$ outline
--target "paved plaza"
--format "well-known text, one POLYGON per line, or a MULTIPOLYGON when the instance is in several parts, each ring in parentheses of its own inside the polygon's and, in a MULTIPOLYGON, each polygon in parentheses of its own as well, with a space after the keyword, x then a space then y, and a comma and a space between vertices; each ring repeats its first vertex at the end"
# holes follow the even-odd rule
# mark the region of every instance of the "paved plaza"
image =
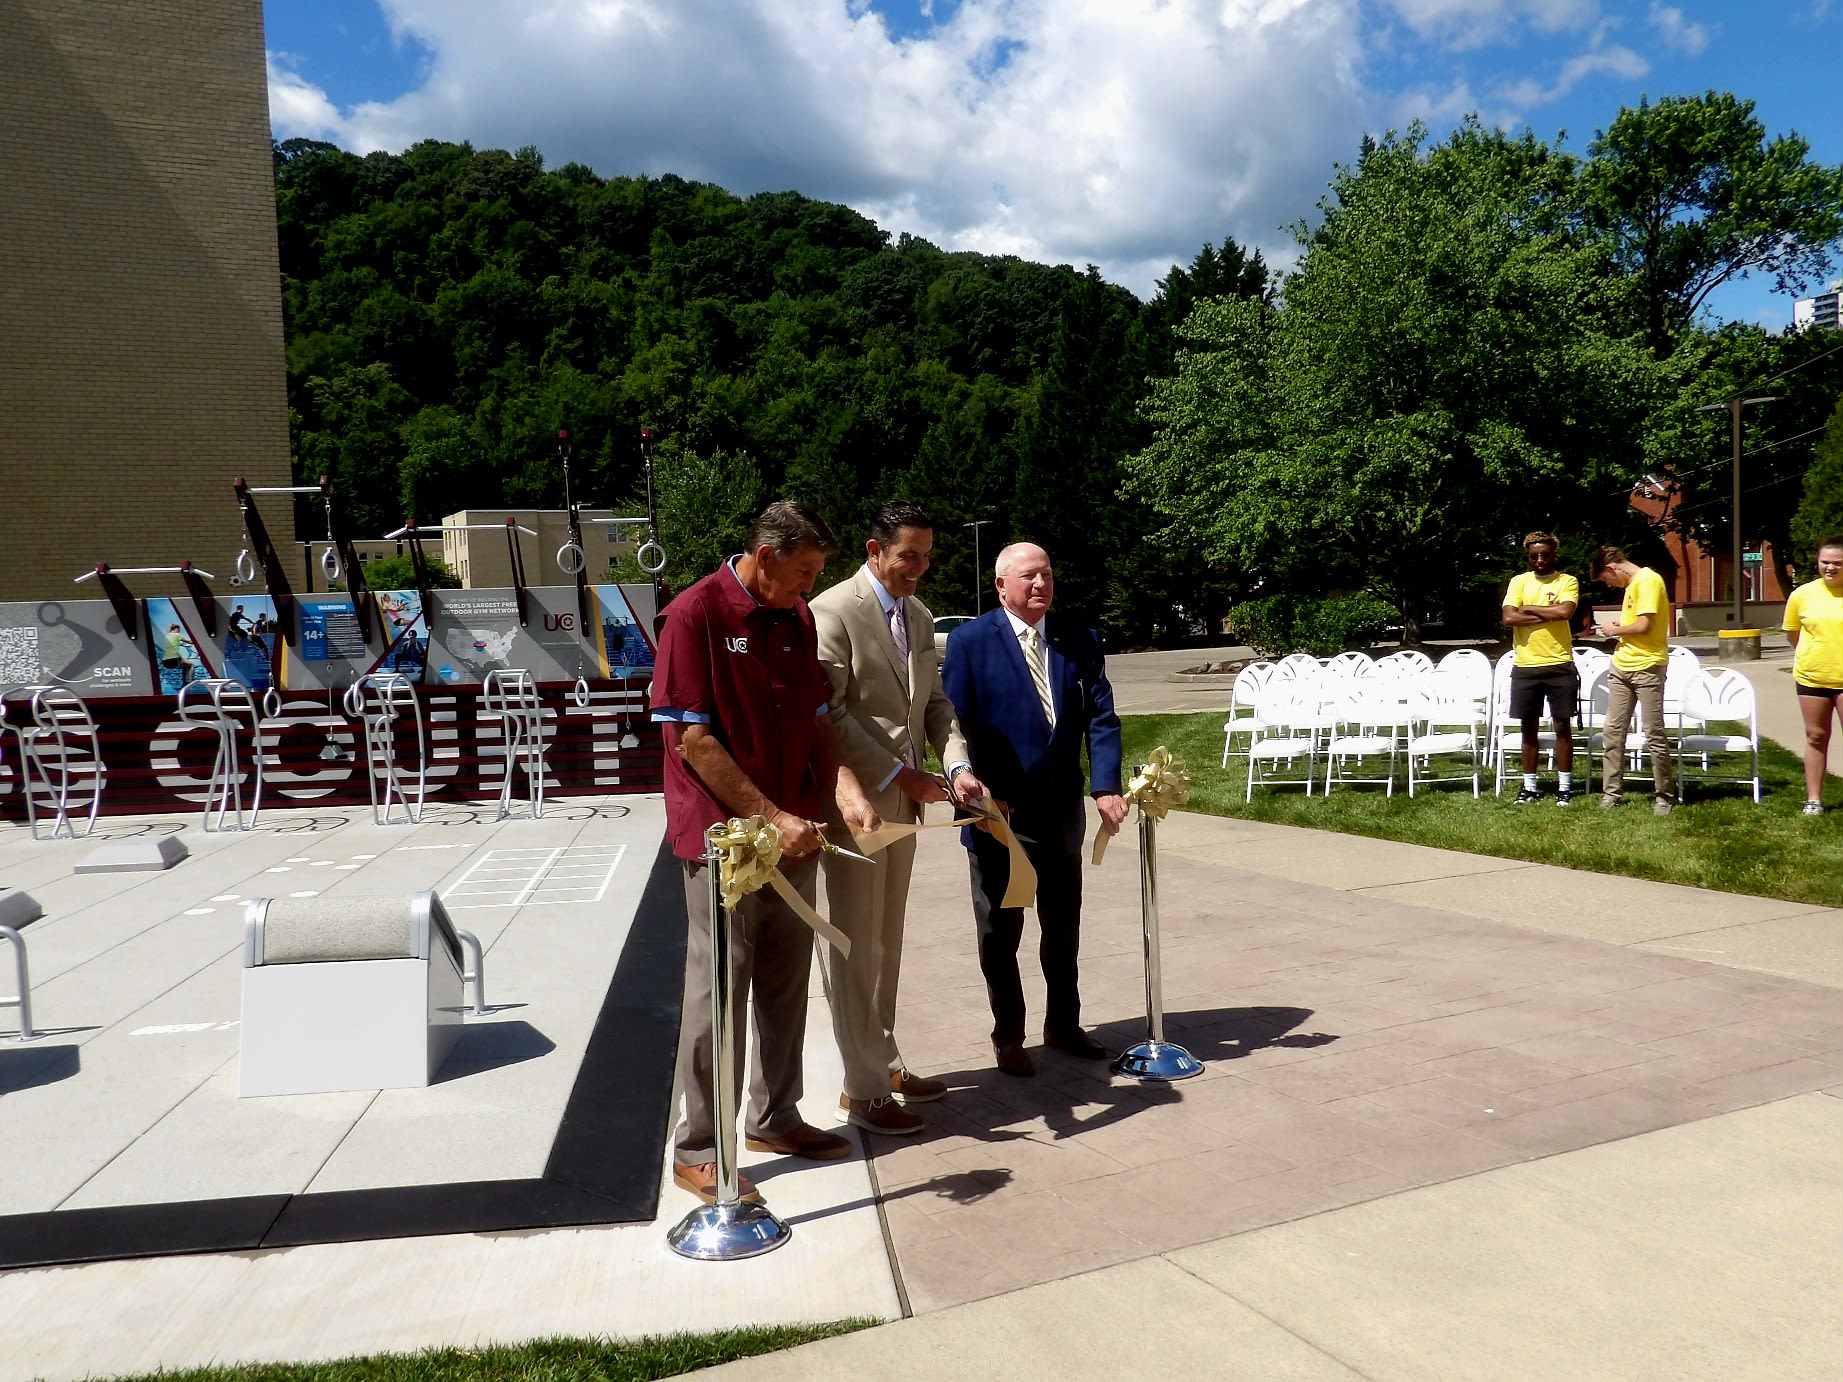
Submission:
MULTIPOLYGON (((871 1137, 871 1155, 825 1166, 745 1153, 768 1201, 795 1229, 788 1248, 748 1263, 700 1266, 673 1257, 663 1234, 693 1203, 664 1178, 663 1126, 654 1131, 650 1217, 584 1227, 497 1229, 136 1258, 0 1272, 0 1379, 62 1379, 236 1360, 321 1358, 440 1345, 873 1316, 890 1325, 727 1367, 740 1376, 1110 1378, 1168 1374, 1268 1378, 1823 1378, 1843 1376, 1834 1345, 1843 1323, 1833 1266, 1843 1207, 1843 912, 1294 828, 1173 813, 1160 832, 1168 1032, 1208 1064, 1202 1077, 1168 1088, 1137 1085, 1040 1047, 1034 1080, 992 1069, 962 851, 947 831, 921 836, 899 1030, 910 1064, 953 1085, 916 1138, 871 1137)), ((248 837, 204 837, 182 822, 195 857, 135 889, 161 890, 171 945, 121 907, 123 876, 68 876, 72 848, 0 840, 7 873, 48 904, 31 930, 43 1027, 72 1029, 0 1055, 69 1067, 54 1045, 81 1049, 68 1078, 0 1082, 11 1212, 209 1194, 213 1184, 311 1197, 320 1188, 453 1178, 526 1177, 568 1137, 596 992, 610 983, 657 850, 657 799, 619 797, 625 816, 494 824, 482 818, 375 833, 367 814, 308 837, 279 815, 248 837), (223 1089, 234 1068, 234 959, 221 916, 267 879, 360 888, 441 887, 488 944, 490 1026, 519 1023, 544 1039, 490 1040, 428 1090, 321 1099, 327 1112, 261 1111, 256 1141, 180 1157, 175 1139, 244 1119, 223 1089), (138 1137, 97 1097, 110 1070, 166 1081, 178 1063, 193 1083, 138 1137), (277 1124, 314 1127, 317 1152, 269 1155, 277 1124), (115 1128, 86 1155, 84 1128, 115 1128)), ((1144 1031, 1136 857, 1128 834, 1085 876, 1084 1017, 1114 1047, 1144 1031)), ((826 1123, 841 1077, 815 973, 805 1113, 826 1123)))

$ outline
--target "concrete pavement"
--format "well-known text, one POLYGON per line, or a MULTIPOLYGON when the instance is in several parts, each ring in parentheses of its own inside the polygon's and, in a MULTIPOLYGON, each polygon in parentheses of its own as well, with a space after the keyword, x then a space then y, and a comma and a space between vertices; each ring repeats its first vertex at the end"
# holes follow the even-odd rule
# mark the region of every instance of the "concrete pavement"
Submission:
MULTIPOLYGON (((906 1056, 956 1086, 919 1139, 874 1139, 879 1188, 912 1319, 717 1370, 735 1378, 1111 1378, 1178 1374, 1257 1379, 1766 1379, 1843 1377, 1833 1345, 1843 1314, 1831 1266, 1843 1231, 1843 913, 1286 827, 1173 813, 1161 829, 1167 993, 1175 1038, 1210 1062, 1205 1077, 1168 1089, 1136 1087, 1043 1052, 1034 1082, 992 1077, 979 1033, 978 989, 951 985, 950 953, 967 941, 912 916, 902 1024, 906 1056)), ((1129 849, 1090 872, 1083 972, 1090 1017, 1110 1044, 1132 1039, 1137 961, 1129 849)), ((917 896, 959 898, 963 864, 935 837, 918 865, 917 896)))

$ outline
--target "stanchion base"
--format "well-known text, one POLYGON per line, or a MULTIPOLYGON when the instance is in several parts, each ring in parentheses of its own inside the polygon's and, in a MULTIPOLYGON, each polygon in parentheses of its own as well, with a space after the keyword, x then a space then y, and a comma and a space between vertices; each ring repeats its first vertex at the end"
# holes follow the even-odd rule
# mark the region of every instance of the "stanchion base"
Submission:
POLYGON ((770 1252, 786 1243, 791 1236, 791 1229, 762 1204, 739 1202, 704 1204, 691 1212, 668 1232, 667 1241, 672 1250, 685 1257, 703 1261, 723 1261, 740 1260, 770 1252))
POLYGON ((1204 1065, 1181 1046, 1173 1043, 1147 1040, 1129 1048, 1112 1062, 1110 1069, 1115 1073, 1148 1082, 1170 1082, 1191 1078, 1203 1072, 1204 1065))

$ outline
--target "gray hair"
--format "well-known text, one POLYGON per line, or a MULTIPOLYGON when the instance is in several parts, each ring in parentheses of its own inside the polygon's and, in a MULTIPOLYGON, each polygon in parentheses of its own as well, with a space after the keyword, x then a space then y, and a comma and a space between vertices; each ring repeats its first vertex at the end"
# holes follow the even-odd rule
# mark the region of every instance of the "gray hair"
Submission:
POLYGON ((1034 542, 1019 541, 1008 545, 1000 551, 995 560, 994 571, 995 577, 1001 578, 1009 574, 1011 566, 1020 554, 1026 549, 1042 551, 1047 559, 1049 553, 1034 542))
POLYGON ((781 500, 770 504, 751 524, 744 542, 744 551, 752 553, 765 546, 784 559, 803 548, 816 548, 828 556, 838 549, 837 539, 822 518, 810 507, 797 501, 781 500))

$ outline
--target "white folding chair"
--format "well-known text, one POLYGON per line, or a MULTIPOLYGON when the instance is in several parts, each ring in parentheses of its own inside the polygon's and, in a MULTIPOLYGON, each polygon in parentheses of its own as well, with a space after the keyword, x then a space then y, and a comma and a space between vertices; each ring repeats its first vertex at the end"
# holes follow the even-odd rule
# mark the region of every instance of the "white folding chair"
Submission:
POLYGON ((1411 675, 1431 669, 1434 664, 1432 659, 1426 653, 1412 649, 1402 649, 1377 659, 1378 670, 1385 675, 1396 674, 1411 675))
POLYGON ((1370 684, 1352 686, 1343 697, 1326 708, 1335 719, 1324 750, 1327 764, 1325 791, 1328 796, 1334 784, 1384 783, 1387 795, 1392 796, 1397 758, 1407 719, 1406 705, 1399 683, 1380 681, 1370 684), (1373 758, 1383 760, 1383 776, 1364 775, 1364 764, 1373 758))
POLYGON ((1688 646, 1674 645, 1669 648, 1663 703, 1664 714, 1667 731, 1677 736, 1700 727, 1686 709, 1686 697, 1688 689, 1702 669, 1699 658, 1688 646))
POLYGON ((1225 739, 1221 766, 1226 768, 1232 752, 1232 743, 1237 734, 1247 734, 1252 742, 1255 725, 1255 708, 1264 690, 1273 679, 1276 664, 1263 660, 1246 665, 1235 675, 1228 718, 1224 725, 1225 739))
POLYGON ((1701 781, 1736 781, 1750 784, 1754 803, 1761 801, 1762 788, 1759 764, 1759 738, 1754 687, 1746 677, 1731 668, 1700 669, 1689 682, 1684 697, 1685 716, 1701 725, 1701 729, 1683 735, 1677 742, 1679 779, 1687 779, 1687 763, 1693 759, 1702 765, 1701 781), (1739 778, 1720 778, 1709 773, 1711 759, 1718 755, 1749 755, 1748 776, 1739 778), (1745 726, 1744 734, 1721 733, 1714 727, 1726 723, 1738 723, 1745 726))
MULTIPOLYGON (((1417 787, 1470 778, 1474 798, 1480 795, 1481 758, 1487 712, 1471 695, 1442 694, 1438 687, 1419 697, 1411 711, 1405 754, 1407 759, 1408 793, 1411 799, 1417 787), (1431 771, 1432 760, 1462 756, 1469 762, 1469 773, 1436 774, 1431 771)), ((1448 681, 1461 682, 1462 676, 1452 676, 1448 681)))
POLYGON ((1245 801, 1251 801, 1254 786, 1303 786, 1308 797, 1313 791, 1319 733, 1319 709, 1316 689, 1299 687, 1297 683, 1275 682, 1256 707, 1254 736, 1247 753, 1248 774, 1245 801), (1306 760, 1304 777, 1281 775, 1281 766, 1290 768, 1302 758, 1306 760))

